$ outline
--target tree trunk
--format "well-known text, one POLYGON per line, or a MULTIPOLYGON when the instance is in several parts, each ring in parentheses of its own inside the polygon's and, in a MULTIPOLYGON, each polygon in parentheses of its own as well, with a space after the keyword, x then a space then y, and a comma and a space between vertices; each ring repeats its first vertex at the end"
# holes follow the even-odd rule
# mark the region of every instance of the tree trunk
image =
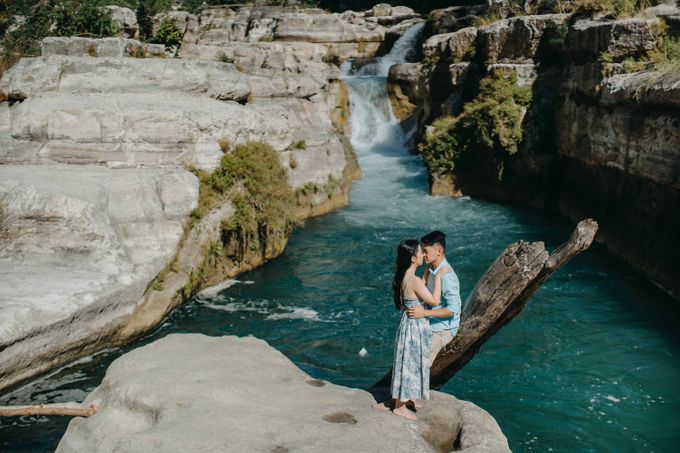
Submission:
MULTIPOLYGON (((448 345, 440 352, 431 368, 430 386, 434 389, 440 388, 466 364, 472 359, 486 341, 505 325, 517 316, 526 305, 527 301, 549 277, 573 257, 591 245, 598 228, 597 223, 591 218, 580 222, 568 240, 552 253, 548 254, 542 242, 530 244, 522 241, 510 245, 491 265, 479 281, 463 306, 461 321, 458 333, 448 345)), ((386 387, 390 385, 391 375, 390 371, 374 387, 386 387)))
POLYGON ((61 403, 59 404, 48 404, 32 406, 0 406, 0 417, 25 416, 40 416, 47 415, 70 416, 75 416, 88 417, 93 415, 97 412, 97 407, 93 405, 85 407, 77 403, 61 403))

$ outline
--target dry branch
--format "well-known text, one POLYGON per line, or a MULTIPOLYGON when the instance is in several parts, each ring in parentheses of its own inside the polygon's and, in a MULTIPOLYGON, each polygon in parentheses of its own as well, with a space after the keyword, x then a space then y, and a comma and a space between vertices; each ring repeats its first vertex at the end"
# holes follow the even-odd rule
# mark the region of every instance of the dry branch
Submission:
MULTIPOLYGON (((526 305, 527 301, 550 276, 576 255, 591 245, 598 228, 597 223, 591 218, 580 222, 567 241, 549 255, 542 242, 530 244, 522 241, 510 245, 490 266, 475 287, 464 305, 459 331, 452 341, 439 353, 431 369, 431 387, 437 389, 441 387, 474 357, 484 343, 501 328, 517 316, 526 305)), ((390 371, 374 387, 388 387, 392 376, 390 371)))
POLYGON ((97 406, 93 405, 86 407, 76 403, 61 403, 59 404, 49 404, 26 406, 0 406, 0 417, 27 416, 44 416, 48 415, 89 417, 95 414, 97 410, 97 406))

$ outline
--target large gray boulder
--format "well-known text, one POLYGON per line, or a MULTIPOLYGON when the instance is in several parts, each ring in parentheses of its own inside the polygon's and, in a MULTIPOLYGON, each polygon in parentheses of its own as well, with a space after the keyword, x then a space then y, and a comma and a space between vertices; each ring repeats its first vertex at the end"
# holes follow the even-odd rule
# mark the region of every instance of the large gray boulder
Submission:
POLYGON ((448 7, 431 11, 428 18, 433 34, 442 34, 456 31, 460 29, 474 25, 476 19, 485 12, 486 5, 480 4, 475 5, 468 5, 448 7))
POLYGON ((274 40, 326 43, 379 42, 384 39, 385 27, 361 20, 351 22, 345 20, 338 14, 311 15, 296 13, 284 13, 277 16, 274 23, 274 40))
POLYGON ((112 166, 147 166, 192 164, 199 168, 212 169, 217 165, 222 154, 218 143, 222 138, 234 143, 267 139, 265 132, 267 121, 258 113, 235 102, 215 100, 177 93, 170 96, 164 92, 142 94, 58 93, 33 96, 10 108, 11 138, 10 146, 0 151, 0 161, 20 163, 26 162, 100 163, 112 166))
POLYGON ((161 44, 150 44, 131 39, 110 37, 106 38, 62 37, 47 37, 42 40, 41 45, 42 50, 40 55, 45 56, 61 55, 76 56, 105 57, 111 57, 115 58, 126 57, 149 58, 149 57, 160 58, 165 58, 165 46, 161 44))
POLYGON ((545 15, 521 16, 497 21, 487 27, 480 30, 479 35, 480 50, 485 61, 492 63, 506 61, 525 61, 533 59, 537 53, 545 27, 554 27, 563 24, 568 18, 569 14, 547 14, 545 15))
MULTIPOLYGON (((222 155, 218 141, 227 140, 233 144, 264 140, 279 151, 285 151, 301 140, 308 141, 311 155, 332 153, 343 147, 335 135, 329 116, 322 115, 316 103, 305 99, 278 98, 244 106, 235 102, 200 98, 186 94, 146 93, 142 95, 132 93, 109 95, 98 93, 68 94, 57 93, 31 97, 9 109, 10 137, 6 147, 0 150, 0 161, 19 163, 31 162, 98 163, 114 167, 173 165, 178 166, 190 164, 202 169, 215 169, 222 155)), ((337 175, 338 169, 333 166, 327 174, 337 175)))
POLYGON ((62 165, 0 165, 0 285, 3 289, 0 293, 0 388, 50 368, 59 355, 68 354, 72 357, 96 340, 110 327, 132 312, 148 284, 175 254, 188 215, 198 204, 198 180, 192 173, 178 169, 129 169, 115 170, 102 167, 62 165))
POLYGON ((139 29, 137 18, 135 12, 129 8, 127 8, 115 5, 109 5, 102 7, 110 12, 113 21, 127 37, 132 38, 138 37, 137 36, 139 29))
POLYGON ((648 19, 633 18, 615 21, 599 21, 584 19, 578 21, 570 27, 566 39, 566 49, 573 60, 579 63, 597 61, 603 53, 607 53, 613 61, 620 61, 629 57, 636 58, 644 55, 655 47, 657 43, 657 35, 655 28, 660 20, 656 18, 648 19))
POLYGON ((537 77, 537 67, 533 64, 520 64, 499 63, 487 65, 487 71, 490 73, 501 73, 506 79, 516 75, 516 84, 519 86, 532 86, 537 77))
MULTIPOLYGON (((392 15, 375 17, 370 14, 347 11, 341 14, 331 14, 319 9, 307 8, 283 8, 278 6, 258 7, 229 5, 205 8, 197 18, 180 19, 180 24, 187 24, 183 40, 183 58, 200 51, 238 43, 267 43, 279 41, 302 43, 319 43, 325 46, 331 60, 374 57, 385 41, 394 41, 406 28, 400 24, 421 20, 408 8, 387 6, 392 15), (387 27, 392 27, 391 36, 386 40, 387 27), (188 46, 199 46, 198 50, 188 46)), ((216 49, 213 55, 221 51, 216 49)))
POLYGON ((405 63, 391 66, 388 73, 388 83, 387 87, 392 107, 393 113, 398 120, 404 121, 410 118, 418 108, 419 99, 423 97, 423 90, 424 74, 422 65, 418 63, 405 63))
POLYGON ((184 38, 184 42, 192 44, 219 45, 231 42, 254 42, 271 40, 273 33, 273 18, 285 10, 280 7, 263 7, 253 8, 246 6, 231 5, 227 6, 214 6, 203 9, 198 17, 195 26, 192 19, 184 38))
POLYGON ((473 27, 468 27, 451 33, 435 35, 427 39, 423 45, 423 54, 427 57, 434 57, 450 59, 454 62, 459 62, 465 58, 469 58, 475 53, 476 47, 476 40, 478 32, 477 28, 473 27))
POLYGON ((325 62, 328 52, 327 46, 309 43, 284 42, 240 43, 236 42, 218 46, 214 45, 185 45, 180 50, 180 56, 184 59, 217 61, 221 59, 234 63, 237 68, 244 73, 269 75, 281 72, 298 75, 305 77, 313 77, 321 79, 334 79, 338 77, 338 71, 336 67, 325 62))
POLYGON ((650 71, 616 75, 603 80, 599 103, 609 106, 624 105, 630 104, 632 99, 643 105, 680 108, 680 73, 676 72, 662 73, 650 71))
POLYGON ((509 452, 507 441, 492 417, 477 406, 442 393, 432 392, 432 399, 423 403, 419 421, 413 422, 370 407, 375 401, 370 393, 313 379, 264 341, 249 337, 211 337, 195 334, 169 336, 126 354, 111 364, 100 386, 86 399, 85 404, 95 404, 100 408, 92 418, 73 418, 56 452, 107 451, 285 451, 289 452, 338 451, 371 451, 420 452, 452 450, 456 441, 461 452, 509 452))
POLYGON ((321 44, 284 42, 271 42, 249 43, 234 42, 218 46, 191 44, 184 45, 179 52, 183 59, 207 61, 216 61, 221 60, 231 62, 243 73, 248 75, 252 97, 289 97, 308 98, 325 91, 330 80, 335 80, 340 76, 337 66, 325 62, 328 52, 327 47, 321 44))
POLYGON ((251 92, 247 77, 230 64, 215 61, 198 63, 191 61, 176 59, 100 58, 84 57, 55 56, 49 57, 24 58, 4 74, 0 82, 0 90, 9 100, 22 100, 34 94, 49 92, 74 93, 147 93, 173 91, 200 94, 220 100, 244 101, 251 92))

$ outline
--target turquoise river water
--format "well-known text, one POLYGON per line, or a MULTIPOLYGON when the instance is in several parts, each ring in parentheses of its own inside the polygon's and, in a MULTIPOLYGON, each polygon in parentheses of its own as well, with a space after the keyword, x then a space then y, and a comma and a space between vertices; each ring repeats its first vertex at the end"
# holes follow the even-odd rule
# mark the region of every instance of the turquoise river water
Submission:
MULTIPOLYGON (((285 254, 261 268, 239 276, 239 281, 217 294, 200 296, 174 311, 157 330, 127 349, 106 351, 77 362, 0 397, 0 405, 82 400, 98 385, 109 363, 126 351, 174 332, 198 332, 210 335, 252 335, 263 338, 313 377, 348 386, 368 388, 391 366, 393 337, 398 319, 389 294, 396 243, 405 238, 418 238, 433 228, 448 233, 448 256, 460 279, 464 299, 493 259, 510 243, 519 240, 544 241, 551 250, 567 238, 574 225, 539 212, 465 198, 456 200, 429 196, 426 170, 418 158, 407 153, 402 145, 405 139, 389 112, 380 70, 377 76, 347 77, 352 103, 353 143, 359 156, 364 178, 354 183, 349 207, 296 228, 285 254)), ((531 300, 521 315, 486 343, 479 354, 444 387, 443 391, 482 406, 497 420, 514 451, 619 452, 623 451, 676 452, 680 441, 680 305, 609 256, 600 246, 594 246, 553 276, 531 300)), ((54 450, 69 420, 56 417, 0 419, 0 452, 54 450)))

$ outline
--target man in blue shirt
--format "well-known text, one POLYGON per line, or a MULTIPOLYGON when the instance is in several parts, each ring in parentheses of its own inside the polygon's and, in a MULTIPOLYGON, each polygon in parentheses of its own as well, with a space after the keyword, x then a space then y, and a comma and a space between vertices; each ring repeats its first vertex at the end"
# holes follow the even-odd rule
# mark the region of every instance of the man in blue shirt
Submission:
POLYGON ((434 288, 435 277, 440 270, 447 267, 453 270, 442 277, 442 289, 440 305, 426 309, 421 306, 417 306, 407 309, 408 316, 412 318, 421 318, 425 317, 429 319, 432 336, 430 351, 430 367, 440 350, 450 342, 457 333, 460 324, 461 302, 458 278, 445 257, 446 235, 439 231, 434 231, 421 238, 427 268, 424 276, 427 280, 427 287, 432 292, 434 288))

